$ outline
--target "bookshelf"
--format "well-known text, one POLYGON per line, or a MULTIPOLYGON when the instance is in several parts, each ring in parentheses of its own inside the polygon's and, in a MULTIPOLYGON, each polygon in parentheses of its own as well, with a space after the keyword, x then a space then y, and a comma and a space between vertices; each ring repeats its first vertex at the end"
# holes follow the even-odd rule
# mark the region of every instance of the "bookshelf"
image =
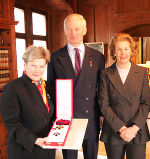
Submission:
MULTIPOLYGON (((6 71, 8 74, 9 68, 9 62, 8 58, 9 60, 8 54, 10 47, 9 45, 9 48, 7 43, 6 45, 6 40, 7 38, 5 36, 7 32, 8 35, 9 30, 6 29, 6 30, 2 27, 0 27, 0 94, 2 91, 3 86, 8 82, 9 82, 9 79, 6 83, 5 75, 6 77, 6 71)), ((7 80, 9 77, 8 75, 8 77, 7 80)))
MULTIPOLYGON (((16 53, 15 26, 18 23, 14 21, 14 12, 13 14, 15 0, 0 0, 0 95, 1 97, 2 90, 4 85, 10 81, 16 78, 17 78, 17 68, 16 53)), ((6 148, 7 150, 7 131, 2 120, 1 113, 0 114, 0 159, 6 159, 7 157, 6 148)))
POLYGON ((3 87, 3 86, 11 80, 15 79, 17 77, 16 62, 16 55, 15 38, 15 32, 14 27, 16 23, 15 21, 9 21, 5 19, 0 18, 0 94, 1 94, 3 87))
POLYGON ((3 48, 0 47, 0 91, 2 91, 3 86, 10 81, 10 78, 9 65, 8 50, 10 50, 6 47, 7 48, 3 47, 5 48, 1 47, 3 48))

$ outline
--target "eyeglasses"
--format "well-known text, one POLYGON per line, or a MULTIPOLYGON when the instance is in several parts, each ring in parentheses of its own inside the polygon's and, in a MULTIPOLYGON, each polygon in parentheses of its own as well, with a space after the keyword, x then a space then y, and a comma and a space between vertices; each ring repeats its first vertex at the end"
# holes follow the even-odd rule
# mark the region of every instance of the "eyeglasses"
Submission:
POLYGON ((44 70, 46 65, 39 66, 34 64, 30 64, 28 65, 31 70, 36 71, 43 71, 44 70))

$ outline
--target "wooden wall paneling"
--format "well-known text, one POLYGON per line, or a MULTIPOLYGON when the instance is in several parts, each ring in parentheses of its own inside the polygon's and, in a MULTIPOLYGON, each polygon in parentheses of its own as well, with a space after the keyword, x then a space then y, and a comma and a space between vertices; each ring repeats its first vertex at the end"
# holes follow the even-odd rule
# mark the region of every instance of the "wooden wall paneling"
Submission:
MULTIPOLYGON (((131 3, 134 3, 129 0, 124 1, 114 0, 109 0, 109 39, 110 40, 113 35, 118 32, 125 32, 133 34, 139 36, 143 35, 148 32, 144 30, 142 30, 141 26, 146 26, 142 29, 146 29, 148 25, 149 27, 150 25, 150 9, 148 9, 150 6, 150 4, 147 9, 145 5, 150 3, 146 0, 143 0, 143 3, 141 0, 139 1, 141 2, 137 1, 133 4, 131 3), (128 4, 130 4, 129 7, 128 9, 128 4), (122 8, 121 10, 118 8, 122 8), (136 32, 137 31, 139 32, 136 32)), ((110 65, 113 61, 110 57, 109 62, 110 65)))
POLYGON ((9 9, 8 10, 9 4, 8 6, 9 2, 8 0, 1 0, 1 3, 2 7, 1 5, 2 13, 2 18, 8 18, 8 17, 9 11, 8 13, 9 9))
MULTIPOLYGON (((136 26, 150 23, 150 9, 148 10, 145 11, 145 5, 141 5, 138 1, 135 2, 134 5, 130 5, 132 6, 132 13, 131 10, 128 10, 128 4, 133 2, 130 2, 130 0, 122 1, 121 2, 118 0, 108 0, 110 1, 109 4, 110 7, 109 12, 110 18, 109 16, 110 25, 109 32, 111 36, 110 37, 115 33, 117 32, 121 32, 128 29, 133 27, 136 26), (122 6, 126 5, 124 6, 126 6, 123 10, 122 12, 117 10, 122 6), (139 4, 141 8, 140 11, 136 11, 137 6, 139 6, 139 4)), ((146 0, 140 0, 141 3, 146 4, 149 2, 146 0)), ((150 4, 149 7, 150 8, 150 4)))
POLYGON ((22 7, 38 9, 45 11, 49 11, 50 10, 50 6, 48 5, 47 4, 44 0, 44 3, 43 0, 42 1, 40 0, 15 0, 15 6, 20 6, 22 9, 22 7))
POLYGON ((13 19, 13 10, 14 0, 1 0, 1 4, 0 2, 1 6, 0 8, 2 9, 2 18, 13 19))
POLYGON ((96 39, 95 34, 96 34, 95 31, 95 4, 89 4, 84 2, 84 3, 79 0, 78 1, 77 8, 78 8, 77 12, 82 15, 83 15, 83 16, 85 19, 87 23, 87 33, 84 37, 84 42, 88 43, 89 42, 95 42, 96 39))
POLYGON ((148 24, 136 25, 136 26, 128 28, 129 29, 124 30, 124 32, 126 32, 130 34, 134 37, 150 37, 150 23, 148 24))
MULTIPOLYGON (((29 3, 32 8, 41 10, 46 11, 50 10, 50 6, 45 2, 45 0, 28 0, 29 2, 28 1, 28 5, 29 3)), ((26 3, 27 0, 26 0, 25 0, 26 3)), ((22 1, 23 0, 21 0, 21 1, 22 1)), ((51 1, 52 0, 50 0, 50 1, 51 1)))
POLYGON ((104 42, 104 47, 105 57, 107 60, 107 51, 109 35, 109 29, 108 12, 108 0, 98 0, 90 1, 92 0, 87 1, 83 0, 85 1, 78 0, 77 7, 77 12, 84 16, 87 22, 87 34, 84 38, 84 42, 104 42))
POLYGON ((117 13, 127 13, 131 12, 134 13, 138 12, 149 11, 150 9, 150 1, 148 0, 137 0, 139 1, 135 0, 125 0, 119 1, 121 0, 116 0, 117 6, 118 6, 117 9, 117 13))
POLYGON ((74 13, 78 12, 77 11, 77 0, 66 0, 66 2, 70 5, 73 10, 74 13))
POLYGON ((108 38, 109 32, 109 27, 108 12, 108 0, 104 1, 99 1, 96 5, 97 7, 95 9, 95 17, 96 29, 95 27, 96 31, 96 40, 97 42, 101 42, 108 43, 109 36, 108 38))
POLYGON ((25 13, 26 17, 25 15, 25 20, 26 26, 25 24, 26 29, 25 27, 26 31, 26 47, 28 47, 28 46, 33 44, 33 36, 32 32, 33 34, 32 20, 32 15, 31 8, 27 5, 25 8, 25 13))
POLYGON ((48 41, 47 42, 47 46, 51 54, 52 48, 52 41, 51 37, 52 33, 52 16, 50 12, 48 13, 47 22, 47 35, 48 41))
POLYGON ((52 30, 50 31, 51 33, 52 34, 48 36, 50 36, 51 44, 52 48, 51 46, 51 52, 53 52, 62 47, 67 44, 65 43, 67 42, 64 34, 64 26, 63 24, 64 20, 68 14, 68 12, 66 11, 53 11, 52 15, 52 19, 48 21, 50 21, 53 23, 48 25, 52 25, 52 29, 51 27, 52 30))
POLYGON ((108 49, 109 33, 109 23, 108 16, 109 18, 108 11, 108 0, 104 0, 106 1, 99 1, 96 3, 95 12, 95 30, 96 38, 96 42, 104 42, 104 54, 106 61, 106 66, 109 64, 107 64, 108 62, 108 57, 110 56, 107 56, 108 49))
POLYGON ((4 1, 0 0, 0 18, 4 17, 3 16, 3 2, 4 1))
POLYGON ((13 8, 14 0, 0 0, 0 18, 14 19, 13 18, 13 8))
POLYGON ((96 40, 95 24, 95 5, 93 4, 89 4, 91 5, 87 5, 87 6, 83 11, 82 9, 82 14, 85 18, 87 23, 87 32, 84 38, 84 41, 87 42, 95 42, 96 40))
POLYGON ((9 7, 10 5, 9 9, 10 15, 10 19, 14 20, 14 8, 15 0, 9 0, 9 7))
POLYGON ((137 27, 140 25, 142 25, 146 24, 144 25, 150 24, 150 12, 145 12, 147 13, 134 13, 121 15, 117 14, 116 15, 112 15, 110 21, 111 24, 109 25, 111 25, 110 32, 111 35, 118 32, 121 32, 130 28, 138 26, 137 27))
MULTIPOLYGON (((49 6, 49 10, 65 10, 69 12, 69 13, 72 12, 72 8, 70 6, 66 1, 67 0, 43 0, 44 3, 48 6, 49 6)), ((42 0, 37 0, 40 1, 42 0)))
POLYGON ((17 78, 17 62, 16 47, 16 41, 15 30, 15 26, 13 25, 11 25, 11 34, 10 32, 11 36, 10 42, 11 48, 10 47, 11 51, 10 57, 11 55, 10 59, 11 69, 10 67, 11 75, 10 73, 11 77, 11 81, 12 80, 17 78))

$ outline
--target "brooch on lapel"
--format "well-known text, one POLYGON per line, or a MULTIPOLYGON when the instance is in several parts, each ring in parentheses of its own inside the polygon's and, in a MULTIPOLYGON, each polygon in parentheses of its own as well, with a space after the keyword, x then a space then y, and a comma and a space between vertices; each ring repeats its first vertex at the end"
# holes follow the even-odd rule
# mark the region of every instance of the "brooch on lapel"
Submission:
POLYGON ((90 61, 90 67, 92 67, 93 66, 92 61, 91 59, 90 61))

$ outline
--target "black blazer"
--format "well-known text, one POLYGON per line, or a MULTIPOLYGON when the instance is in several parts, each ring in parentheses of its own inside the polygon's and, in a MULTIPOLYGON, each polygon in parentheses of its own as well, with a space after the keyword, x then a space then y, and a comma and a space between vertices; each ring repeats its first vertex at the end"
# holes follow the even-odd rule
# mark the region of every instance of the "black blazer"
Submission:
POLYGON ((130 143, 142 144, 149 140, 150 138, 147 127, 146 120, 148 116, 150 104, 150 97, 148 77, 146 68, 138 66, 132 63, 131 64, 131 68, 124 84, 122 82, 117 69, 116 67, 116 63, 114 63, 111 67, 104 69, 101 74, 100 86, 100 90, 101 92, 99 98, 100 108, 103 115, 105 119, 104 122, 102 131, 101 140, 102 141, 106 143, 116 144, 125 143, 120 137, 118 132, 122 126, 131 126, 134 124, 141 128, 137 135, 130 143))
POLYGON ((73 117, 76 118, 85 118, 89 119, 87 128, 85 138, 97 138, 99 133, 99 116, 100 116, 98 103, 97 92, 100 73, 101 69, 104 68, 104 55, 99 52, 86 46, 85 47, 85 54, 81 71, 79 79, 77 81, 74 71, 71 60, 68 53, 67 46, 66 46, 51 54, 51 60, 48 66, 48 81, 54 86, 52 90, 55 90, 55 80, 58 79, 73 79, 73 117))
MULTIPOLYGON (((36 145, 34 145, 35 142, 38 137, 45 137, 47 136, 52 124, 52 119, 54 108, 50 98, 50 89, 47 85, 46 89, 47 97, 50 109, 50 112, 48 113, 45 105, 39 91, 38 90, 35 84, 33 84, 31 80, 25 75, 23 75, 23 76, 15 80, 10 82, 6 85, 4 86, 1 98, 1 112, 4 123, 8 131, 8 132, 7 155, 8 159, 31 159, 35 158, 37 159, 41 159, 49 153, 45 150, 36 145)), ((48 155, 47 159, 50 159, 50 156, 48 155)))

